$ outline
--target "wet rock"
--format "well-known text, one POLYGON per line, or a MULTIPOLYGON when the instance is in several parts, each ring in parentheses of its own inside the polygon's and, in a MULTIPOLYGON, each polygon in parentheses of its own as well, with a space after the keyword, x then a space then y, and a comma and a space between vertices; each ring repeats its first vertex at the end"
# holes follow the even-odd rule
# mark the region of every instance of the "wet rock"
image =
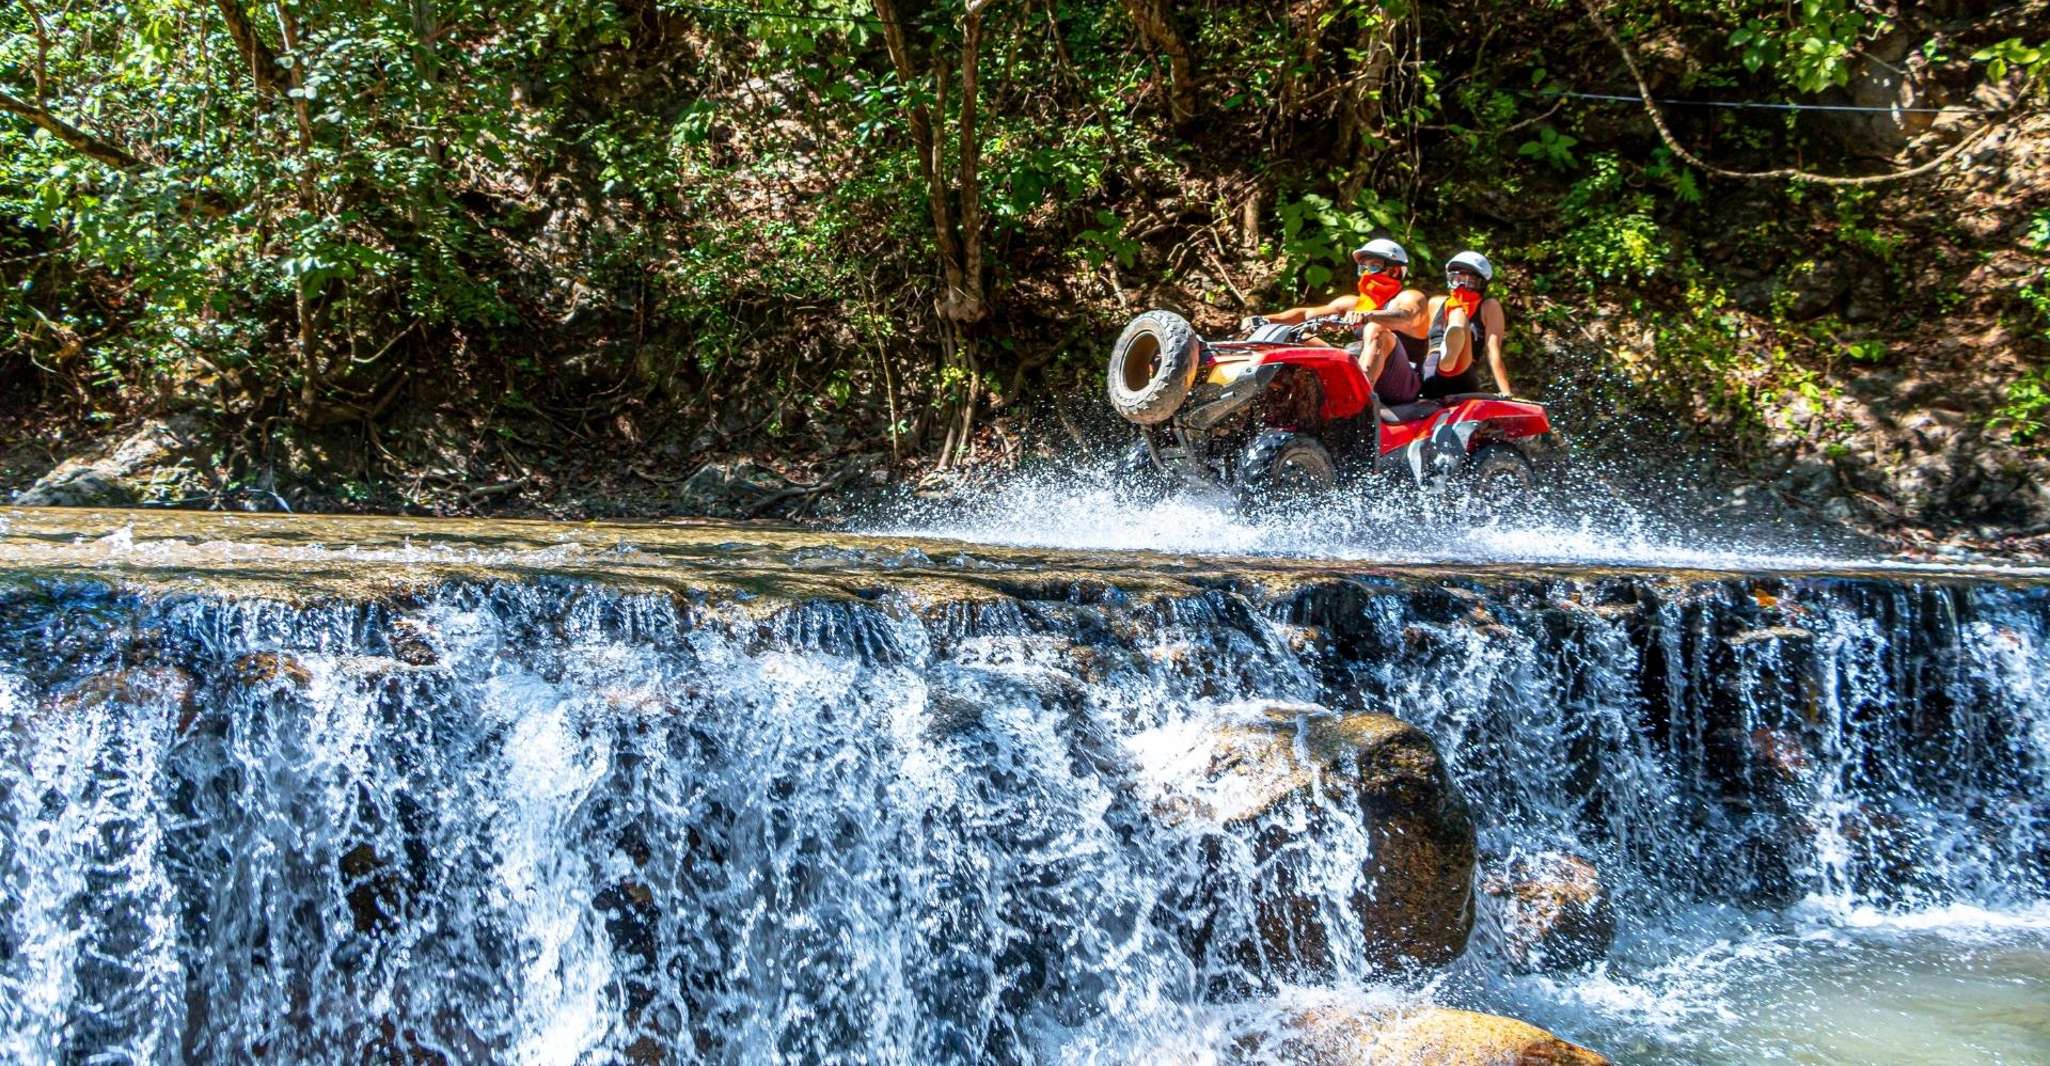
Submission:
POLYGON ((1813 632, 1795 626, 1773 626, 1743 631, 1724 638, 1726 643, 1735 648, 1778 643, 1804 645, 1813 640, 1813 632))
POLYGON ((195 696, 196 682, 190 673, 176 666, 138 666, 113 670, 88 677, 58 695, 53 702, 60 711, 71 714, 112 706, 120 708, 161 707, 177 713, 179 732, 190 730, 200 712, 195 696))
POLYGON ((66 460, 19 494, 13 501, 20 506, 99 507, 178 502, 195 491, 194 475, 180 464, 199 458, 205 447, 199 422, 187 415, 170 419, 145 421, 135 432, 115 443, 66 460))
POLYGON ((80 690, 129 704, 157 701, 179 707, 189 706, 193 702, 194 680, 190 673, 176 666, 144 666, 125 669, 92 677, 80 686, 80 690))
POLYGON ((1525 973, 1565 970, 1584 966, 1606 956, 1616 930, 1613 904, 1594 864, 1578 856, 1553 851, 1511 859, 1483 877, 1481 890, 1500 901, 1505 940, 1504 947, 1513 969, 1525 973))
POLYGON ((1272 705, 1216 728, 1206 740, 1208 760, 1189 767, 1197 780, 1172 782, 1156 808, 1169 821, 1210 820, 1229 833, 1251 834, 1263 881, 1251 887, 1265 958, 1315 970, 1329 968, 1334 952, 1316 892, 1298 880, 1306 875, 1296 862, 1266 862, 1284 847, 1315 847, 1315 837, 1338 829, 1331 822, 1356 814, 1368 833, 1368 855, 1358 889, 1346 901, 1365 934, 1364 953, 1381 966, 1444 965, 1463 952, 1474 919, 1472 884, 1476 858, 1475 834, 1466 800, 1451 781, 1434 744, 1422 731, 1391 716, 1366 713, 1335 715, 1316 707, 1272 705))
POLYGON ((311 683, 311 672, 296 656, 279 652, 257 652, 240 657, 233 665, 234 674, 244 685, 253 686, 283 681, 303 690, 311 683))
POLYGON ((431 666, 439 663, 439 656, 431 641, 436 635, 432 629, 424 624, 411 619, 400 618, 393 621, 387 636, 394 657, 410 666, 431 666))
POLYGON ((1290 626, 1282 630, 1292 652, 1300 656, 1317 656, 1327 653, 1331 644, 1330 636, 1320 627, 1314 626, 1290 626))
POLYGON ((355 930, 359 933, 379 933, 396 927, 402 895, 398 877, 371 843, 361 843, 339 856, 337 865, 355 930))
POLYGON ((1755 764, 1762 766, 1785 781, 1797 781, 1805 776, 1811 764, 1809 753, 1799 737, 1789 730, 1760 727, 1751 731, 1746 738, 1748 748, 1755 764))
POLYGON ((1328 1008, 1302 1012, 1291 1019, 1290 1031, 1253 1055, 1259 1061, 1279 1061, 1302 1066, 1597 1066, 1607 1066, 1610 1060, 1598 1052, 1563 1040, 1552 1033, 1517 1019, 1439 1007, 1408 1011, 1369 1011, 1328 1008))

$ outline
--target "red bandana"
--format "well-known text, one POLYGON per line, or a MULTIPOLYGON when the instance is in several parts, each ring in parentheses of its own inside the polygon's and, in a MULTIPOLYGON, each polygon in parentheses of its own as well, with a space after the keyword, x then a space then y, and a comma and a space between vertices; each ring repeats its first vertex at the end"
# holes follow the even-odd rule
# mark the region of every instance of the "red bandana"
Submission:
POLYGON ((1400 279, 1384 274, 1363 274, 1359 280, 1359 293, 1365 302, 1371 303, 1371 310, 1379 310, 1403 290, 1403 284, 1400 279))
POLYGON ((1476 318, 1479 306, 1483 298, 1481 293, 1473 289, 1460 287, 1452 290, 1448 297, 1448 301, 1464 309, 1470 321, 1476 318))

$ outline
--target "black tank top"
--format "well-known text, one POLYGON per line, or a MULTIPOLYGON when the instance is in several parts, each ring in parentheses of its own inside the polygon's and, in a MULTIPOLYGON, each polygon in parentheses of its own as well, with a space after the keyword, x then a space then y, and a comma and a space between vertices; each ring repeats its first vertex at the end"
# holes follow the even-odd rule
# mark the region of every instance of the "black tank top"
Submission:
MULTIPOLYGON (((1478 369, 1480 356, 1485 350, 1486 335, 1484 322, 1478 312, 1469 319, 1471 357, 1466 369, 1456 375, 1433 374, 1424 381, 1424 395, 1433 398, 1461 393, 1482 391, 1478 369)), ((1433 317, 1429 330, 1425 351, 1442 350, 1451 303, 1448 297, 1433 317)))

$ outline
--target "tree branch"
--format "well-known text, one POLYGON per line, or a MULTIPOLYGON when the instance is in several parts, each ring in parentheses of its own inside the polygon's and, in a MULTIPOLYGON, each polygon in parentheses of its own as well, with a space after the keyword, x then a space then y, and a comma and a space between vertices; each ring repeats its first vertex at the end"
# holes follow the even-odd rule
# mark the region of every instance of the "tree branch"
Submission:
POLYGON ((35 105, 41 107, 46 103, 47 91, 47 65, 46 60, 50 45, 46 24, 38 8, 32 0, 22 0, 23 5, 31 19, 37 44, 36 62, 34 70, 34 78, 36 89, 35 105))
POLYGON ((43 108, 26 102, 0 90, 0 111, 7 111, 21 116, 83 154, 116 169, 127 170, 141 169, 146 166, 145 162, 119 145, 82 130, 43 108))
POLYGON ((1663 142, 1682 161, 1713 176, 1742 180, 1767 180, 1794 179, 1827 186, 1867 186, 1916 177, 1933 171, 1981 140, 1997 126, 1997 122, 1988 122, 1933 159, 1908 169, 1875 175, 1847 177, 1814 174, 1792 167, 1760 171, 1737 171, 1715 166, 1699 158, 1678 142, 1657 106, 1633 54, 1601 15, 1593 0, 1580 0, 1590 19, 1621 56, 1637 87, 1645 109, 1663 142))
POLYGON ((261 38, 240 5, 239 0, 216 0, 216 5, 222 15, 229 34, 249 65, 252 78, 260 93, 274 93, 287 80, 275 54, 261 38))

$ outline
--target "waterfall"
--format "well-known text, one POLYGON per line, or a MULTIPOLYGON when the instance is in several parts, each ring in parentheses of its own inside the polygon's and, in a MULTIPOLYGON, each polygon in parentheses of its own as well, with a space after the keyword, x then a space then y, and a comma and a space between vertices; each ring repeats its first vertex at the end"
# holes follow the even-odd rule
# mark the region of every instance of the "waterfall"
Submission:
POLYGON ((0 1059, 23 1062, 434 1060, 454 1062, 959 1063, 1137 1061, 1161 1042, 1232 1031, 1234 1010, 1311 988, 1514 1007, 1569 1036, 1598 1025, 1556 991, 1625 979, 1618 961, 1576 978, 1517 979, 1504 965, 1500 904, 1484 894, 1475 938, 1451 972, 1387 966, 1368 951, 1350 898, 1370 844, 1358 813, 1314 801, 1277 812, 1275 826, 1320 826, 1319 847, 1264 849, 1216 819, 1165 817, 1161 792, 1218 726, 1271 706, 1393 713, 1431 736, 1471 809, 1485 863, 1564 853, 1592 862, 1614 898, 1622 954, 1714 912, 1751 925, 1796 912, 1848 923, 1959 906, 2026 915, 2050 890, 2050 596, 2043 588, 1936 578, 1333 574, 1281 588, 1220 574, 1196 592, 1155 597, 1092 581, 1016 581, 1001 595, 934 601, 880 568, 857 597, 719 599, 546 576, 452 579, 393 595, 304 597, 138 590, 69 577, 19 581, 0 594, 0 1059), (1331 949, 1314 973, 1262 949, 1256 885, 1279 868, 1310 900, 1299 916, 1331 949))

